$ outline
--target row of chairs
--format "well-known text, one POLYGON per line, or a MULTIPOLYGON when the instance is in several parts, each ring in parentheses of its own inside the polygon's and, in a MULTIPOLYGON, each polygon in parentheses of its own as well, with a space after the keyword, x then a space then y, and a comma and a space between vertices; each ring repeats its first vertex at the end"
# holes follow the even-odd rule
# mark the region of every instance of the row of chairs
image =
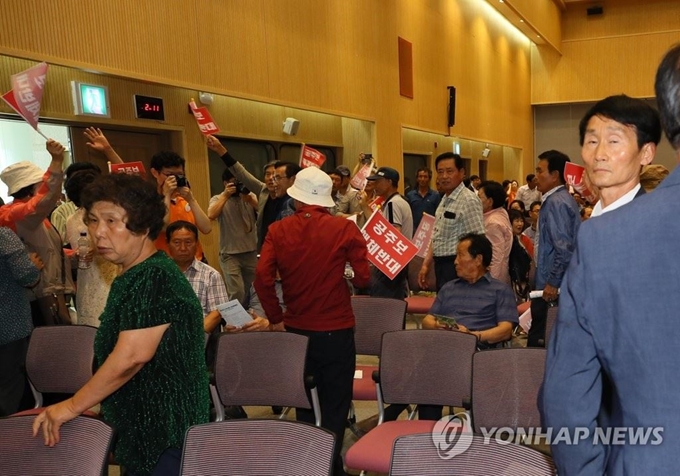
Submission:
MULTIPOLYGON (((434 330, 406 330, 383 334, 379 373, 374 374, 378 393, 378 410, 381 415, 385 404, 402 404, 437 405, 462 408, 466 411, 465 418, 472 421, 472 431, 479 433, 485 428, 540 428, 540 416, 537 403, 539 389, 543 379, 546 349, 508 348, 476 352, 476 338, 467 334, 434 330)), ((380 417, 378 426, 357 441, 347 452, 345 462, 349 468, 384 473, 389 471, 393 444, 398 437, 410 434, 424 433, 433 434, 436 422, 425 420, 403 420, 383 422, 380 417)))
MULTIPOLYGON (((181 467, 181 476, 226 475, 294 475, 327 476, 331 474, 334 447, 337 443, 332 432, 305 423, 282 420, 230 420, 193 426, 186 432, 181 467)), ((107 458, 115 437, 114 429, 99 419, 82 416, 62 425, 60 443, 54 447, 46 447, 40 438, 33 438, 30 434, 34 416, 13 416, 0 419, 0 431, 3 441, 0 457, 0 474, 44 476, 63 475, 98 476, 107 474, 107 458)), ((481 436, 471 436, 469 446, 466 451, 450 459, 442 458, 430 432, 397 437, 391 451, 390 476, 466 475, 513 474, 544 476, 555 474, 550 461, 534 450, 513 444, 502 444, 493 439, 486 441, 481 436)))

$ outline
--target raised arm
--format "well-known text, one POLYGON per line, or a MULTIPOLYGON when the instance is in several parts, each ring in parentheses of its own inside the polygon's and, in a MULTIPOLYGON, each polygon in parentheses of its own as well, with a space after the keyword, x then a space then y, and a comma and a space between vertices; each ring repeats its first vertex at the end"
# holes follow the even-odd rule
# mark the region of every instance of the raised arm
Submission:
POLYGON ((124 162, 120 156, 115 151, 110 144, 108 140, 99 128, 89 127, 84 132, 84 134, 88 140, 87 145, 92 149, 102 153, 106 156, 107 160, 115 164, 120 164, 124 162))

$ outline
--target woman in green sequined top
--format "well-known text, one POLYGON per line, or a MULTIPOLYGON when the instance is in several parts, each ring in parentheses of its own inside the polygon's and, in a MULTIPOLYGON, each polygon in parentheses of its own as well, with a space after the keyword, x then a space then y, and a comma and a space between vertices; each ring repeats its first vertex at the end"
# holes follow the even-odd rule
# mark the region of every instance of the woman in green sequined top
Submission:
POLYGON ((118 437, 114 454, 117 461, 132 475, 162 474, 178 474, 183 437, 189 426, 208 421, 209 411, 208 377, 204 357, 203 312, 195 293, 174 262, 163 253, 156 250, 154 241, 163 226, 165 207, 162 199, 151 185, 137 177, 121 174, 101 176, 84 190, 81 200, 86 211, 86 221, 98 253, 107 260, 122 266, 122 273, 113 282, 95 341, 96 373, 72 398, 48 408, 37 417, 33 426, 35 436, 41 431, 47 445, 52 446, 59 442, 59 427, 100 402, 104 419, 116 428, 118 437))

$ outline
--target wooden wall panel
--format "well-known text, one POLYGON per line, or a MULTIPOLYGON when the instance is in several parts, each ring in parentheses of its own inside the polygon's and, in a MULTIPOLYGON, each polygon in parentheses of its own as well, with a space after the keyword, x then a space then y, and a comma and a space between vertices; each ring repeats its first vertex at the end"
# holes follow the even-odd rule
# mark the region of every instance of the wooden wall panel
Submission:
POLYGON ((656 69, 661 58, 669 47, 680 40, 680 2, 673 0, 652 0, 644 3, 636 0, 604 1, 604 15, 587 18, 585 10, 588 5, 584 3, 569 5, 564 13, 563 28, 562 57, 545 47, 531 47, 532 104, 566 103, 595 101, 609 95, 623 93, 638 97, 654 97, 653 82, 656 69))
POLYGON ((515 11, 551 45, 558 50, 561 48, 562 36, 562 13, 553 0, 503 0, 515 11))
MULTIPOLYGON (((276 0, 167 0, 161 4, 151 0, 49 0, 4 1, 0 5, 0 53, 35 59, 179 87, 182 92, 178 105, 201 90, 235 97, 366 120, 376 123, 371 138, 374 153, 381 163, 402 169, 402 126, 523 148, 525 158, 533 156, 529 41, 508 24, 489 4, 475 0, 276 0), (399 97, 396 38, 401 36, 414 43, 414 100, 399 97), (447 85, 457 86, 457 125, 449 131, 446 125, 447 85)), ((278 135, 265 106, 253 105, 217 115, 228 130, 245 137, 278 135)), ((343 126, 334 122, 308 142, 337 143, 343 126)), ((205 152, 187 136, 185 147, 205 162, 205 152)), ((225 96, 219 103, 231 107, 225 96)), ((316 116, 308 122, 327 120, 316 116)))

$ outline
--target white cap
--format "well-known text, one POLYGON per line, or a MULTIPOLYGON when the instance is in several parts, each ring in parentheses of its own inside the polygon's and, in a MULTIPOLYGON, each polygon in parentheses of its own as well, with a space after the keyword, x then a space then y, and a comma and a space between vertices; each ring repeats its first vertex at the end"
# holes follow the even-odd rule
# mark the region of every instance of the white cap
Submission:
POLYGON ((333 207, 335 204, 331 196, 332 192, 332 179, 324 172, 315 166, 310 166, 297 173, 293 185, 287 189, 287 194, 294 199, 309 205, 316 205, 324 207, 333 207))
POLYGON ((0 178, 8 186, 8 194, 11 195, 28 186, 42 182, 45 171, 41 170, 38 166, 31 162, 23 161, 11 165, 5 168, 0 174, 0 178))

